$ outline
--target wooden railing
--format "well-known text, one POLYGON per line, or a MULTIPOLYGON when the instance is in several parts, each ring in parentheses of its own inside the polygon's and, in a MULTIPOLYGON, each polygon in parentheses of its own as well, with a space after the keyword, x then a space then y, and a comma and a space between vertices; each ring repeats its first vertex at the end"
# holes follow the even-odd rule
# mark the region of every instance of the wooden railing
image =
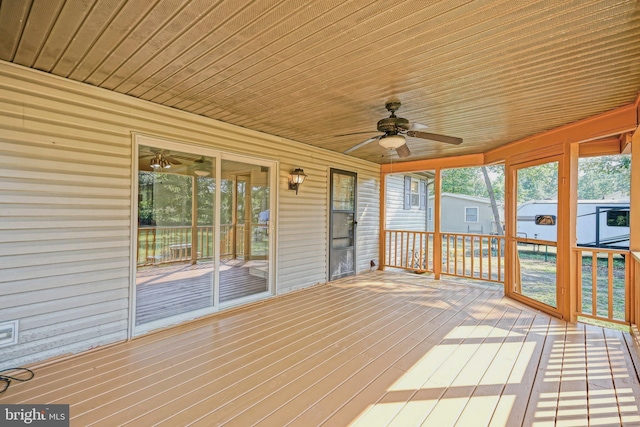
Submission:
POLYGON ((504 283, 504 248, 505 240, 503 236, 491 235, 449 233, 442 233, 442 274, 466 278, 499 283, 504 283))
POLYGON ((394 230, 385 230, 386 253, 384 262, 384 266, 405 269, 420 272, 433 272, 433 244, 434 232, 429 232, 394 230))
POLYGON ((626 250, 578 247, 573 249, 574 253, 577 258, 577 281, 578 285, 577 294, 576 314, 580 316, 605 321, 624 324, 629 324, 632 305, 630 279, 631 262, 630 252, 626 250))
MULTIPOLYGON (((192 245, 193 231, 192 227, 178 226, 176 227, 141 227, 138 231, 137 265, 149 265, 192 260, 192 245)), ((209 226, 198 226, 196 232, 196 260, 211 259, 213 255, 213 227, 209 226)))
MULTIPOLYGON (((454 276, 493 282, 504 283, 504 236, 468 234, 442 233, 442 264, 441 273, 454 276)), ((384 263, 385 267, 399 268, 419 272, 434 272, 434 232, 429 232, 398 230, 385 230, 386 249, 384 263)))
POLYGON ((629 278, 628 283, 629 291, 628 295, 629 295, 628 303, 629 307, 629 321, 633 331, 637 337, 640 337, 639 331, 640 321, 640 252, 631 252, 628 266, 629 268, 627 273, 629 278))

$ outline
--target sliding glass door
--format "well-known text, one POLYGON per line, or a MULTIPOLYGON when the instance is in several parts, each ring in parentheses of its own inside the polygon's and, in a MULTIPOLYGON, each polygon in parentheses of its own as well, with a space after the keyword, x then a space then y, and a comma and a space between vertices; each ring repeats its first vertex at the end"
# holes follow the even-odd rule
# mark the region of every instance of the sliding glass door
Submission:
POLYGON ((137 147, 137 236, 136 243, 134 301, 134 333, 137 334, 213 312, 220 306, 226 306, 270 295, 271 250, 273 237, 271 207, 274 203, 271 185, 275 172, 273 164, 144 137, 139 137, 137 147))
POLYGON ((271 168, 267 166, 224 158, 221 163, 221 232, 220 275, 220 303, 227 303, 252 297, 269 291, 270 225, 271 200, 270 181, 271 168))

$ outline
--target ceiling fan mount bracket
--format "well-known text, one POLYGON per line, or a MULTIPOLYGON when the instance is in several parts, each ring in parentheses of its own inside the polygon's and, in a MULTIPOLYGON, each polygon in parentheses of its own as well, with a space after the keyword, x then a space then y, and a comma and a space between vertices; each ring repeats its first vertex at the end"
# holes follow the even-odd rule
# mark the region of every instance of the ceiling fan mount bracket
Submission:
POLYGON ((390 101, 385 104, 385 108, 393 115, 399 109, 401 105, 401 102, 399 101, 390 101))

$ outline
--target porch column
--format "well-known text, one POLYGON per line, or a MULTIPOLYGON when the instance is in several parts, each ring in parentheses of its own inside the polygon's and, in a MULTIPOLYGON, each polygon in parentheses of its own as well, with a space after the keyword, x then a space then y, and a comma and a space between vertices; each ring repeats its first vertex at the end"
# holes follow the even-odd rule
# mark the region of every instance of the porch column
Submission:
MULTIPOLYGON (((638 277, 640 270, 638 263, 635 259, 636 255, 640 252, 640 127, 633 132, 631 144, 631 171, 630 194, 630 244, 631 258, 627 264, 630 268, 628 273, 628 284, 629 288, 627 306, 628 304, 628 316, 634 332, 636 335, 638 332, 638 327, 640 323, 640 281, 638 277)), ((638 107, 638 119, 640 123, 640 104, 638 107)))
POLYGON ((198 213, 197 209, 198 205, 197 192, 197 176, 193 176, 192 181, 192 214, 191 247, 191 264, 194 265, 197 263, 198 243, 198 213))
POLYGON ((379 252, 378 270, 384 270, 384 267, 386 259, 386 234, 385 230, 386 226, 386 214, 385 216, 386 208, 386 173, 381 172, 380 177, 380 224, 379 252))
POLYGON ((434 202, 433 209, 434 231, 433 254, 433 266, 434 278, 439 281, 442 269, 442 241, 440 229, 440 215, 441 179, 441 168, 435 168, 434 189, 434 202))

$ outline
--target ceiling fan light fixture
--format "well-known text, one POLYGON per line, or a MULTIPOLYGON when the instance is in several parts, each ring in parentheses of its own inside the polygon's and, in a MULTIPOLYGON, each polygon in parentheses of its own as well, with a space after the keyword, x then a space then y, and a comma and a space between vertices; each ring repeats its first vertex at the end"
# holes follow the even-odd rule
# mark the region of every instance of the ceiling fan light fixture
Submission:
POLYGON ((162 163, 162 158, 158 155, 157 155, 150 159, 150 167, 153 169, 158 169, 162 167, 161 161, 162 163))
POLYGON ((379 142, 380 146, 381 146, 387 149, 395 149, 405 144, 406 142, 404 135, 395 135, 390 135, 380 138, 379 142))

